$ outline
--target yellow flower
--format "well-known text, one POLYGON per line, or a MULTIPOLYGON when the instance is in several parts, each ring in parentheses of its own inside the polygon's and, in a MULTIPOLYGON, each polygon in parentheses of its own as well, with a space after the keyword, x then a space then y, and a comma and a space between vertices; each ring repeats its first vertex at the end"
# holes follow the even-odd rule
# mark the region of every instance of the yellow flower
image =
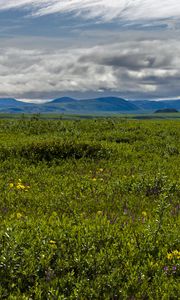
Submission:
POLYGON ((179 252, 178 250, 174 250, 173 252, 172 250, 172 254, 175 256, 176 256, 180 253, 179 252))
POLYGON ((19 181, 17 185, 16 186, 16 187, 18 190, 22 190, 29 191, 27 190, 31 187, 25 185, 20 182, 19 181))
POLYGON ((18 212, 16 215, 17 219, 20 219, 24 216, 22 214, 18 212))
POLYGON ((94 178, 91 179, 94 181, 98 180, 94 177, 94 178))
POLYGON ((14 186, 13 182, 12 184, 11 182, 9 185, 10 188, 13 188, 14 186))
POLYGON ((52 244, 56 244, 56 241, 52 240, 50 240, 49 243, 52 244))
POLYGON ((100 168, 99 171, 102 172, 105 170, 102 168, 100 168))
POLYGON ((20 190, 26 188, 24 186, 18 185, 15 187, 20 190))
POLYGON ((142 211, 142 215, 145 219, 147 216, 147 215, 146 211, 142 211))
POLYGON ((52 240, 50 240, 49 243, 52 249, 57 249, 56 241, 52 240))
POLYGON ((180 252, 177 250, 173 250, 172 252, 167 254, 167 258, 170 260, 174 259, 172 258, 180 259, 180 252))
POLYGON ((172 251, 173 256, 177 258, 178 259, 180 259, 180 252, 177 250, 173 250, 175 251, 172 251))
POLYGON ((173 254, 172 253, 168 253, 167 256, 167 258, 168 260, 172 260, 173 258, 173 254))

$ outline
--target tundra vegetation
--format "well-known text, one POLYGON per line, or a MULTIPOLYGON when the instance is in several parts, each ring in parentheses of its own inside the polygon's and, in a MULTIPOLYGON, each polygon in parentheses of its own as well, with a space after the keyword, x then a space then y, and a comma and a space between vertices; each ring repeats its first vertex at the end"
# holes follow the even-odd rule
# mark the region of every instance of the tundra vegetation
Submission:
POLYGON ((0 292, 0 299, 28 300, 51 299, 63 300, 68 299, 169 299, 179 299, 180 252, 179 245, 180 173, 180 122, 175 120, 126 120, 119 118, 107 118, 87 120, 39 120, 35 118, 30 120, 0 120, 0 292))

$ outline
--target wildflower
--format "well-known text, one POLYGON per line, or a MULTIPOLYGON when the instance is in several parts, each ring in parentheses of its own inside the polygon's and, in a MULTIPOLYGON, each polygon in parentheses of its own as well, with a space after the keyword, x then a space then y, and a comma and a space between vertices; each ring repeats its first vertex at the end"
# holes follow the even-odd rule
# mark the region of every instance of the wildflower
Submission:
POLYGON ((49 243, 52 244, 56 244, 56 241, 52 240, 50 240, 49 243))
POLYGON ((172 272, 175 273, 176 273, 177 267, 175 266, 172 267, 172 272))
POLYGON ((14 186, 13 182, 12 184, 11 182, 9 185, 10 188, 13 188, 14 186))
POLYGON ((19 183, 16 185, 16 188, 19 190, 24 190, 26 188, 23 184, 19 183))
POLYGON ((163 270, 164 270, 166 274, 168 271, 168 266, 164 266, 163 270))
POLYGON ((30 186, 23 184, 21 179, 19 179, 17 185, 16 183, 16 188, 19 190, 29 191, 27 190, 31 187, 30 186))
POLYGON ((21 219, 23 216, 19 211, 16 215, 17 219, 21 219))
POLYGON ((180 259, 180 252, 177 250, 173 250, 172 252, 167 254, 167 258, 170 260, 174 259, 172 258, 180 259))
POLYGON ((179 251, 178 250, 174 250, 173 252, 172 250, 172 253, 174 256, 178 256, 179 255, 179 251))
POLYGON ((94 177, 94 178, 91 179, 94 181, 98 180, 94 177))
POLYGON ((176 250, 175 250, 173 251, 172 252, 173 256, 178 259, 180 259, 180 251, 176 250))
POLYGON ((49 243, 52 249, 57 249, 56 241, 52 240, 50 240, 49 243))
POLYGON ((99 172, 103 172, 104 170, 105 169, 101 168, 100 167, 99 172))
POLYGON ((142 211, 142 215, 145 219, 147 216, 147 215, 146 211, 142 211))
POLYGON ((168 253, 167 256, 167 258, 168 260, 172 260, 173 258, 173 254, 172 253, 168 253))

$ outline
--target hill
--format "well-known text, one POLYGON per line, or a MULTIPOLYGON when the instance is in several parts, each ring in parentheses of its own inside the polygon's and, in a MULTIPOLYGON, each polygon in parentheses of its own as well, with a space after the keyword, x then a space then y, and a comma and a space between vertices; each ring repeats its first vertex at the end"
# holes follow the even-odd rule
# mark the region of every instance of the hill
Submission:
POLYGON ((69 113, 106 113, 110 112, 114 113, 119 112, 133 112, 138 110, 138 107, 134 104, 124 99, 116 97, 103 97, 101 98, 87 99, 81 100, 77 100, 70 98, 64 98, 56 99, 45 105, 46 106, 42 105, 42 108, 46 107, 46 110, 63 111, 69 113))
POLYGON ((60 97, 62 98, 58 98, 51 101, 50 103, 56 104, 59 103, 70 103, 78 101, 78 100, 68 97, 60 97))
POLYGON ((153 100, 131 100, 130 102, 134 104, 143 112, 143 111, 147 112, 147 111, 152 112, 156 111, 154 110, 163 109, 174 108, 178 110, 180 110, 180 100, 161 100, 157 101, 153 100))
POLYGON ((160 109, 155 111, 155 113, 176 113, 179 111, 173 108, 167 108, 165 109, 160 109))
POLYGON ((0 98, 0 113, 35 113, 39 112, 39 109, 37 104, 22 102, 24 101, 19 101, 13 98, 0 98))
POLYGON ((18 107, 23 106, 27 104, 25 102, 17 101, 16 99, 12 98, 0 98, 0 108, 5 107, 15 107, 20 106, 18 107))
POLYGON ((85 100, 81 100, 81 107, 86 110, 98 111, 109 112, 125 112, 134 111, 138 110, 138 107, 134 104, 124 99, 116 97, 103 97, 105 98, 100 98, 85 100))

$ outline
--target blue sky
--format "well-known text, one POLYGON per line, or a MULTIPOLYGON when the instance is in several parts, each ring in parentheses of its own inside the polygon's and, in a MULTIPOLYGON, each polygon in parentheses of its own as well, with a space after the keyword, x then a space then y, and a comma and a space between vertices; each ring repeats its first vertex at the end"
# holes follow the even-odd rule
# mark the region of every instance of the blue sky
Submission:
POLYGON ((79 98, 113 95, 124 97, 128 99, 173 98, 180 98, 180 2, 176 0, 162 0, 158 1, 152 0, 69 0, 0 0, 0 97, 14 97, 18 99, 50 99, 64 95, 79 98))

